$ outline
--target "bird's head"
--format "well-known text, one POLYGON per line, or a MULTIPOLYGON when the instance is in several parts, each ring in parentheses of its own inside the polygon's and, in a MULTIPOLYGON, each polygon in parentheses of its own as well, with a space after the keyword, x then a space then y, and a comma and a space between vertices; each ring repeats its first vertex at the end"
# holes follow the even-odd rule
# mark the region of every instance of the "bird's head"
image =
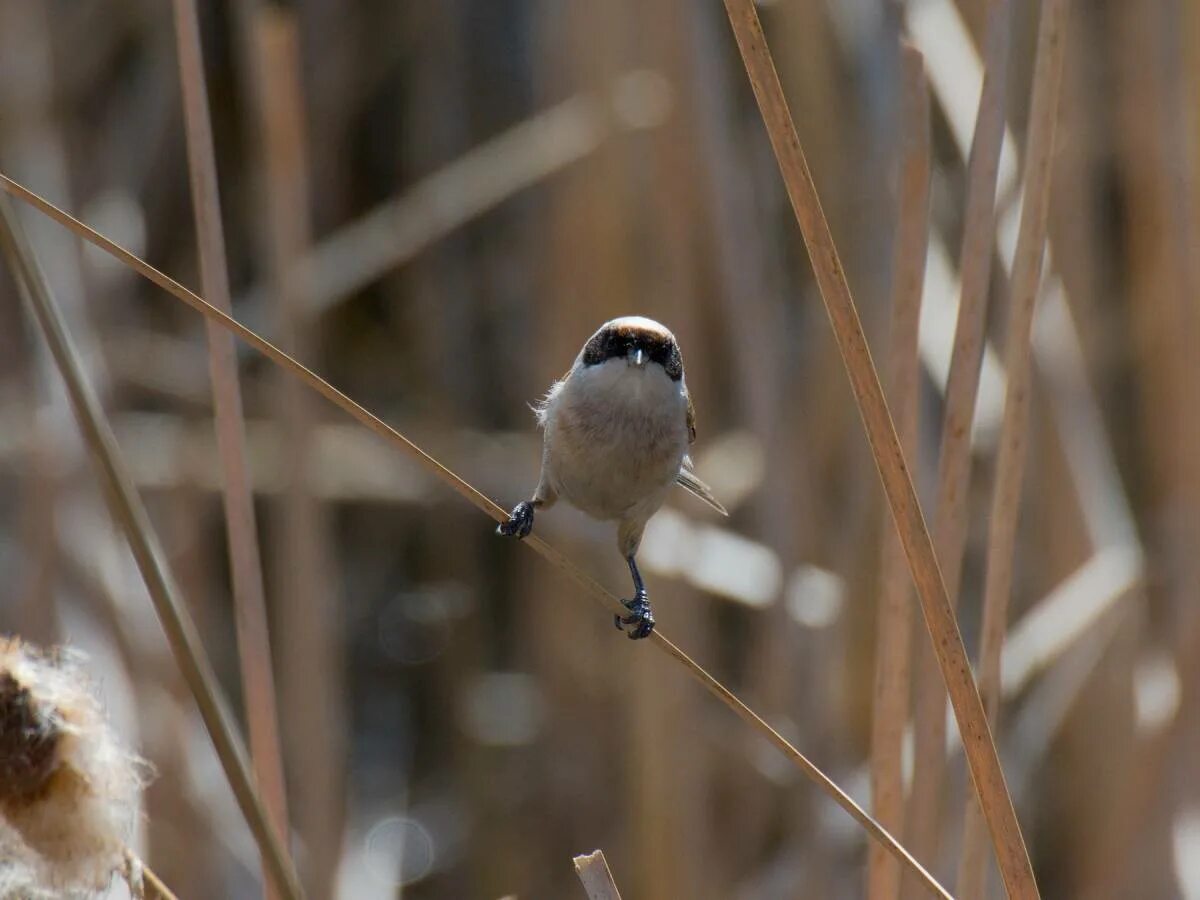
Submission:
POLYGON ((671 381, 680 381, 683 376, 682 357, 674 335, 664 326, 653 320, 638 316, 628 316, 611 320, 600 327, 584 346, 580 359, 581 364, 586 367, 603 365, 611 361, 623 361, 629 366, 644 370, 658 365, 671 381))

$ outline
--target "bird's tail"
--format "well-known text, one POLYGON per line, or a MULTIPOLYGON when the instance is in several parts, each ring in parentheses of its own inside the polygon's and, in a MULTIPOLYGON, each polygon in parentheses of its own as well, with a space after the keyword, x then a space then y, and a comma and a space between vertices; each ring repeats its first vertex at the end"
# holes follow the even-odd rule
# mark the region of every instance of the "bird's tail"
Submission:
POLYGON ((687 491, 707 504, 722 515, 728 516, 728 512, 713 494, 711 489, 688 468, 684 467, 680 471, 676 478, 676 482, 687 491))

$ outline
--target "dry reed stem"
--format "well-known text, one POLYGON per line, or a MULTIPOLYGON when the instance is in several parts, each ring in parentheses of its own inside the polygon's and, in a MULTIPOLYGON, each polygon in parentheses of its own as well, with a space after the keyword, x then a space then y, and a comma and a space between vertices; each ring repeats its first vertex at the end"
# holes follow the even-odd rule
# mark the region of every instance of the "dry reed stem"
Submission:
MULTIPOLYGON (((995 722, 1001 698, 1000 667, 1011 587, 1018 511, 1028 435, 1029 403, 1032 377, 1031 342, 1033 317, 1041 282, 1049 205, 1050 178, 1064 54, 1067 0, 1046 0, 1042 6, 1025 157, 1024 202, 1010 288, 1010 304, 1005 345, 1007 389, 991 508, 979 667, 980 690, 990 721, 995 722)), ((974 803, 968 798, 959 876, 959 894, 964 898, 983 897, 986 871, 982 829, 974 803)))
MULTIPOLYGON (((1006 700, 1018 693, 1043 668, 1055 664, 1078 643, 1098 631, 1109 614, 1098 615, 1098 610, 1135 599, 1144 564, 1141 545, 1093 389, 1086 374, 1078 327, 1061 284, 1049 284, 1040 303, 1033 347, 1039 372, 1048 381, 1059 433, 1076 488, 1076 493, 1096 555, 1045 598, 1033 612, 1043 609, 1048 615, 1035 631, 1017 624, 1006 641, 1002 656, 1002 691, 1006 700), (1079 579, 1091 580, 1093 575, 1100 579, 1097 587, 1088 589, 1079 579)), ((942 43, 930 43, 924 47, 931 68, 941 67, 943 76, 930 78, 936 96, 945 111, 953 108, 949 98, 941 93, 953 78, 951 68, 957 61, 942 43)), ((1000 262, 1008 269, 1013 248, 1012 239, 997 239, 1000 262)), ((1127 829, 1139 828, 1136 817, 1118 801, 1114 806, 1124 811, 1118 822, 1136 822, 1127 829)), ((1117 880, 1111 871, 1101 873, 1087 883, 1111 885, 1117 880)), ((1130 829, 1105 847, 1129 848, 1130 829)), ((1094 857, 1108 862, 1118 857, 1117 852, 1102 849, 1094 857)), ((1049 239, 1046 248, 1047 261, 1054 257, 1049 239)), ((1132 787, 1129 796, 1135 796, 1145 785, 1132 787)), ((957 142, 961 129, 951 128, 957 142)), ((918 839, 909 834, 910 847, 918 839)), ((966 154, 965 141, 958 149, 966 154)), ((1156 769, 1152 761, 1145 768, 1156 769)))
POLYGON ((216 680, 187 608, 183 603, 145 509, 122 460, 119 449, 64 324, 64 320, 17 219, 11 202, 4 197, 0 205, 0 244, 16 276, 18 285, 33 311, 65 383, 67 393, 83 436, 100 474, 113 517, 120 522, 182 674, 192 692, 219 759, 268 869, 286 897, 298 900, 302 895, 293 865, 267 815, 216 680))
POLYGON ((752 0, 725 0, 725 5, 790 198, 812 260, 815 276, 828 312, 872 450, 922 604, 922 609, 956 716, 968 764, 988 824, 1009 895, 1016 898, 1038 897, 1038 889, 996 750, 934 552, 933 546, 850 291, 808 167, 752 0))
MULTIPOLYGON (((666 84, 651 83, 657 72, 633 70, 614 80, 607 94, 581 93, 536 114, 476 146, 357 219, 326 236, 294 264, 298 303, 311 315, 319 315, 422 252, 425 248, 515 195, 594 153, 614 134, 656 127, 665 116, 665 109, 648 108, 640 119, 615 112, 613 102, 640 79, 651 91, 666 90, 666 84)), ((259 300, 265 288, 255 288, 248 299, 259 300)))
MULTIPOLYGON (((342 841, 345 815, 344 667, 340 656, 339 599, 330 564, 329 537, 320 505, 311 488, 311 472, 316 448, 313 406, 317 402, 296 379, 276 372, 282 440, 287 449, 279 465, 285 482, 283 494, 272 515, 278 535, 274 547, 279 578, 275 596, 285 599, 287 614, 278 619, 276 633, 285 764, 299 790, 292 795, 292 820, 308 851, 300 862, 307 889, 316 897, 333 895, 342 841)), ((300 301, 295 262, 311 244, 307 146, 301 78, 300 36, 294 12, 267 5, 250 20, 258 118, 261 130, 266 193, 271 294, 269 299, 282 345, 297 355, 307 355, 316 334, 312 316, 300 301)))
MULTIPOLYGON (((1110 547, 1098 552, 1059 584, 1010 628, 1002 653, 1001 701, 1008 702, 1015 699, 1041 676, 1049 677, 1064 660, 1089 642, 1102 645, 1110 639, 1114 623, 1145 587, 1142 577, 1141 561, 1126 548, 1110 547)), ((948 734, 948 753, 953 758, 962 748, 957 733, 948 734)), ((859 770, 852 780, 857 781, 869 777, 869 773, 859 770)))
MULTIPOLYGON (((215 325, 207 325, 207 335, 218 449, 224 482, 223 501, 231 575, 236 634, 251 755, 267 810, 278 833, 287 841, 289 835, 286 796, 261 561, 248 468, 235 347, 231 336, 215 325)), ((220 209, 218 184, 195 0, 173 0, 188 161, 203 289, 221 311, 232 310, 220 209)), ((271 897, 270 882, 265 881, 266 894, 271 897)))
POLYGON ((575 870, 590 900, 622 900, 602 850, 598 849, 590 854, 579 855, 573 858, 575 870))
MULTIPOLYGON (((1086 371, 1079 328, 1062 283, 1057 278, 1048 282, 1039 305, 1033 348, 1038 374, 1048 380, 1060 438, 1092 544, 1096 550, 1121 543, 1140 554, 1138 534, 1092 385, 1086 371)), ((950 129, 960 153, 965 157, 970 149, 962 134, 963 128, 954 124, 956 104, 948 87, 957 80, 983 81, 983 62, 973 53, 957 54, 940 32, 938 41, 928 32, 921 35, 934 98, 951 121, 950 129)), ((1006 156, 1016 157, 1011 134, 1005 130, 997 188, 1010 200, 1000 204, 1005 209, 1019 195, 1014 177, 1007 174, 1006 156)), ((1007 213, 998 211, 997 251, 1004 275, 1009 276, 1016 237, 999 227, 1007 213)), ((934 10, 942 6, 958 27, 945 30, 962 33, 961 40, 971 40, 952 0, 930 0, 920 8, 934 10)), ((1055 257, 1049 237, 1046 248, 1047 267, 1055 257)))
MULTIPOLYGON (((919 377, 918 334, 930 215, 930 133, 929 98, 922 53, 906 43, 901 48, 901 109, 902 147, 898 230, 894 247, 889 371, 890 379, 889 399, 897 414, 897 427, 906 455, 917 458, 919 377)), ((871 793, 873 813, 885 827, 902 837, 904 824, 904 786, 900 755, 907 717, 910 689, 913 612, 911 579, 896 532, 885 521, 882 540, 871 749, 871 793)), ((868 897, 879 900, 898 896, 901 869, 877 846, 870 847, 868 861, 868 897)))
MULTIPOLYGON (((985 343, 985 331, 995 231, 995 199, 1001 151, 1005 129, 1005 103, 1010 34, 1010 0, 988 0, 983 82, 968 164, 966 204, 961 257, 961 294, 945 400, 934 523, 937 554, 952 607, 957 608, 968 525, 968 500, 971 465, 971 437, 985 343)), ((914 729, 914 769, 908 834, 918 856, 929 861, 936 858, 941 815, 946 754, 946 695, 935 656, 929 647, 917 650, 914 729)))
MULTIPOLYGON (((1138 535, 1096 399, 1084 363, 1079 328, 1062 284, 1056 279, 1047 288, 1039 304, 1038 325, 1034 335, 1034 354, 1038 371, 1050 381, 1060 435, 1094 549, 1119 543, 1140 549, 1138 535)), ((983 81, 984 64, 974 53, 958 54, 943 36, 951 32, 962 32, 961 40, 971 40, 953 0, 930 0, 919 8, 944 11, 958 26, 938 33, 938 41, 929 32, 920 35, 935 100, 951 121, 950 130, 960 153, 966 158, 970 149, 954 119, 958 114, 948 86, 958 80, 983 81)), ((997 188, 1009 199, 1018 195, 1014 176, 1008 176, 1005 156, 1017 157, 1009 131, 1005 130, 997 188)), ((997 230, 997 250, 1004 274, 1009 276, 1016 237, 997 230)), ((1046 260, 1055 259, 1051 239, 1047 239, 1046 260)), ((1005 212, 998 212, 998 223, 1004 221, 1005 212)))
MULTIPOLYGON (((498 523, 507 519, 507 512, 392 427, 262 337, 144 261, 8 177, 0 174, 0 187, 29 204, 114 257, 206 317, 232 332, 268 359, 294 375, 373 432, 400 449, 427 472, 446 483, 460 495, 498 523)), ((656 629, 649 642, 679 662, 694 679, 783 753, 786 758, 836 802, 874 838, 884 844, 905 866, 914 871, 933 895, 951 897, 897 840, 816 766, 708 672, 656 629)), ((611 612, 627 611, 620 600, 536 534, 523 541, 578 584, 593 599, 611 612)))

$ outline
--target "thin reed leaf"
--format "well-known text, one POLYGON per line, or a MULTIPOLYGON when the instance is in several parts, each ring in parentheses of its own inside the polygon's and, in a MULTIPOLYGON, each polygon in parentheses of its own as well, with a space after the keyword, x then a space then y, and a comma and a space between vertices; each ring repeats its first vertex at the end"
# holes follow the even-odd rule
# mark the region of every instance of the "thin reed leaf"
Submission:
MULTIPOLYGON (((930 216, 930 133, 929 98, 922 53, 906 43, 901 50, 901 129, 900 192, 897 233, 893 256, 892 308, 889 356, 889 400, 897 416, 897 428, 907 457, 916 459, 918 451, 918 404, 920 369, 918 353, 918 335, 930 216)), ((884 826, 901 836, 904 828, 904 788, 901 761, 902 738, 908 717, 913 621, 912 582, 896 532, 885 521, 882 538, 871 742, 871 785, 872 811, 884 826)), ((868 897, 877 900, 897 897, 900 885, 900 869, 894 860, 872 845, 868 859, 868 897)))
MULTIPOLYGON (((252 759, 267 808, 277 831, 287 839, 289 833, 284 776, 260 552, 248 466, 235 348, 231 336, 211 323, 207 328, 210 378, 212 382, 216 433, 223 480, 223 500, 241 678, 252 759)), ((232 310, 221 218, 218 184, 195 0, 174 0, 174 17, 190 180, 204 293, 224 312, 232 310)))
POLYGON ((240 741, 193 622, 180 595, 146 511, 126 469, 113 434, 69 336, 61 314, 8 198, 0 201, 0 248, 11 266, 23 295, 30 305, 64 381, 78 424, 99 472, 113 516, 122 526, 178 665, 192 693, 234 795, 258 845, 266 868, 284 896, 296 900, 302 896, 294 867, 267 814, 247 762, 245 751, 240 741))
MULTIPOLYGON (((272 344, 163 273, 6 176, 0 174, 0 187, 31 205, 112 256, 205 316, 208 320, 220 324, 277 365, 284 368, 375 433, 394 445, 428 473, 444 482, 496 522, 505 521, 509 513, 389 425, 272 344)), ((694 660, 656 629, 648 641, 681 664, 694 679, 784 754, 786 758, 919 877, 923 885, 937 897, 950 896, 895 838, 796 748, 694 660)), ((627 611, 620 600, 537 535, 531 535, 523 541, 578 584, 588 596, 611 613, 627 611)))
POLYGON ((795 213, 809 251, 817 281, 828 312, 872 450, 922 604, 922 609, 963 738, 968 766, 988 824, 1009 895, 1016 898, 1038 897, 1037 886, 997 753, 938 565, 931 539, 842 267, 800 143, 752 0, 725 0, 726 9, 795 213))
MULTIPOLYGON (((960 260, 961 294, 945 400, 934 521, 936 548, 951 605, 957 609, 968 526, 968 498, 971 469, 971 438, 985 344, 985 332, 996 223, 995 199, 1005 128, 1005 103, 1011 24, 1010 0, 988 0, 984 52, 984 74, 967 168, 966 208, 960 260)), ((946 761, 946 693, 932 647, 917 650, 914 731, 914 769, 908 833, 919 857, 930 861, 937 856, 946 761)))
MULTIPOLYGON (((1010 287, 1010 301, 1005 348, 1007 391, 992 498, 979 665, 979 688, 991 723, 995 724, 1001 696, 1000 668, 1011 588, 1018 513, 1028 434, 1029 406, 1032 377, 1031 339, 1034 310, 1041 285, 1056 123, 1063 68, 1067 0, 1046 0, 1042 6, 1025 157, 1024 201, 1010 287)), ((986 871, 982 827, 976 805, 968 798, 958 884, 960 897, 973 898, 983 897, 986 871)))

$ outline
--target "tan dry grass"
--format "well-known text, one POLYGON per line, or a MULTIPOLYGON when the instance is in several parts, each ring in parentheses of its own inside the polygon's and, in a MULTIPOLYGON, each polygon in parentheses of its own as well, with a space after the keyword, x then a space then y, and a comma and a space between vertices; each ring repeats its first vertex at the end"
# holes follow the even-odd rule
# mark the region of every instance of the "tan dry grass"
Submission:
POLYGON ((99 474, 114 518, 123 529, 179 668, 193 695, 236 800, 258 844, 266 867, 287 898, 300 898, 302 894, 292 862, 269 819, 250 770, 243 747, 194 624, 181 597, 147 513, 121 458, 120 450, 65 327, 64 320, 17 219, 8 197, 0 199, 0 248, 13 269, 19 287, 30 306, 62 377, 76 418, 99 474))
MULTIPOLYGON (((918 337, 930 217, 930 131, 929 98, 922 53, 906 43, 901 50, 901 76, 902 148, 900 164, 900 196, 897 233, 893 256, 891 331, 889 353, 889 402, 897 414, 897 426, 906 455, 914 460, 918 453, 918 404, 920 372, 918 337)), ((905 811, 901 748, 908 717, 911 681, 913 623, 912 580, 895 530, 885 521, 882 538, 871 742, 871 809, 883 825, 902 837, 905 811)), ((869 850, 867 895, 880 900, 896 897, 900 886, 900 868, 874 845, 869 850)))
MULTIPOLYGON (((163 273, 6 176, 0 174, 0 186, 111 255, 205 316, 233 333, 276 364, 291 373, 368 428, 401 450, 430 474, 440 479, 496 522, 507 520, 506 511, 389 425, 284 352, 163 273)), ((897 840, 793 745, 656 628, 648 642, 673 657, 697 681, 784 754, 787 759, 854 818, 875 839, 887 847, 935 896, 950 896, 897 840)), ((522 541, 582 587, 587 595, 611 612, 623 612, 622 601, 577 567, 571 560, 535 534, 522 541)))
MULTIPOLYGON (((1018 512, 1028 437, 1030 396, 1032 384, 1031 339, 1034 311, 1040 289, 1046 238, 1050 180, 1064 56, 1067 0, 1046 0, 1041 10, 1030 119, 1025 155, 1024 201, 1011 283, 1005 350, 1007 393, 992 500, 979 665, 980 690, 990 721, 995 724, 1001 697, 1000 666, 1011 590, 1018 512)), ((968 800, 959 877, 959 894, 965 898, 983 897, 986 871, 982 829, 974 803, 968 800)))
MULTIPOLYGON (((945 399, 934 522, 936 548, 951 605, 957 610, 968 524, 972 432, 984 348, 996 219, 995 198, 1005 127, 1005 107, 1011 24, 1011 0, 988 0, 983 83, 968 162, 965 219, 960 261, 962 275, 960 302, 945 399)), ((914 771, 908 833, 918 855, 930 861, 937 855, 946 767, 946 694, 932 649, 923 648, 917 652, 914 736, 914 771)))
MULTIPOLYGON (((207 327, 209 369, 212 385, 217 442, 223 482, 222 496, 232 587, 235 626, 246 718, 252 761, 274 829, 287 841, 289 834, 286 794, 261 558, 246 451, 241 390, 237 370, 236 349, 231 335, 211 323, 207 327)), ((225 312, 232 310, 215 159, 197 11, 194 0, 175 0, 173 7, 190 180, 203 290, 225 312)))
POLYGON ((752 0, 725 0, 726 9, 808 250, 815 274, 832 325, 922 605, 922 609, 963 739, 968 765, 991 834, 1006 887, 1013 898, 1038 897, 1037 886, 982 703, 980 699, 910 474, 843 270, 810 173, 752 0))

